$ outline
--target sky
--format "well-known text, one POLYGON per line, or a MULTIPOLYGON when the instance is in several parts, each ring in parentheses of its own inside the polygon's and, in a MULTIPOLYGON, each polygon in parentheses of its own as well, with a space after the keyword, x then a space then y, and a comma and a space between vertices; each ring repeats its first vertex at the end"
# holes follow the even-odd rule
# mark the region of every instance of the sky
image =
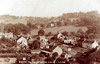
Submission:
POLYGON ((100 0, 0 0, 0 15, 9 14, 9 15, 22 16, 26 16, 41 17, 46 17, 59 16, 63 14, 64 13, 80 12, 84 12, 96 10, 100 13, 100 6, 99 8, 100 4, 100 0))

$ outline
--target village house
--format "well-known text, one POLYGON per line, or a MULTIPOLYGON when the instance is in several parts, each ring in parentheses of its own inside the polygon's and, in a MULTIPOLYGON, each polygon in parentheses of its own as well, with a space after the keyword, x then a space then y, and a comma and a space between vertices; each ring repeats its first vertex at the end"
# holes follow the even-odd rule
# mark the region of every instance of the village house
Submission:
POLYGON ((13 38, 13 33, 9 32, 11 33, 4 33, 0 32, 0 39, 4 36, 6 38, 10 38, 8 39, 13 38))
POLYGON ((17 41, 17 48, 22 48, 20 47, 25 48, 29 45, 28 44, 27 39, 24 37, 20 37, 17 41))
POLYGON ((5 33, 4 37, 5 35, 5 37, 11 39, 9 38, 13 38, 13 33, 9 32, 11 33, 5 33))

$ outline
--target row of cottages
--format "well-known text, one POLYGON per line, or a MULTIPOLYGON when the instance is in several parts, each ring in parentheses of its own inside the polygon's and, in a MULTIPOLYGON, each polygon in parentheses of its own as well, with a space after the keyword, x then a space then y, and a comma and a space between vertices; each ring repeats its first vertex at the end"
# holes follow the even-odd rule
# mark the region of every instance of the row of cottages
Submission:
POLYGON ((4 33, 0 32, 0 39, 3 37, 11 39, 9 38, 13 38, 13 33, 9 32, 11 33, 4 33))

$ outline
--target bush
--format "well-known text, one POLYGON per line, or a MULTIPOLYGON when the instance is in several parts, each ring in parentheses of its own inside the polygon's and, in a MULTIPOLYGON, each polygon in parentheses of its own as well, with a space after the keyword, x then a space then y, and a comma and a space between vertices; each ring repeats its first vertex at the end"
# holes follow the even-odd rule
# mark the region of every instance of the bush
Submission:
POLYGON ((46 32, 42 29, 41 28, 38 32, 38 35, 43 36, 45 33, 46 32))
POLYGON ((56 23, 58 27, 62 26, 62 23, 59 21, 56 23))

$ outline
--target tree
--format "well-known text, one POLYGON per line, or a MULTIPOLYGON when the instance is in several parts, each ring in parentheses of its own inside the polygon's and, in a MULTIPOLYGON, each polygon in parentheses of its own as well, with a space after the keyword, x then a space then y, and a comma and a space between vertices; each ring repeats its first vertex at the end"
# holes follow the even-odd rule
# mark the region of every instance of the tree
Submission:
POLYGON ((40 27, 44 28, 46 26, 44 24, 40 24, 40 27))
POLYGON ((85 32, 89 34, 90 33, 92 33, 97 34, 95 33, 100 33, 100 32, 97 26, 91 26, 87 28, 89 29, 85 32))
POLYGON ((59 27, 63 24, 59 21, 56 23, 58 27, 59 27))
POLYGON ((89 29, 85 32, 90 35, 93 34, 93 37, 100 37, 99 33, 100 35, 100 26, 92 26, 87 28, 89 29))
POLYGON ((41 28, 38 32, 38 35, 43 36, 45 33, 46 32, 42 29, 41 28))
POLYGON ((30 28, 27 26, 23 24, 19 23, 14 25, 16 26, 16 28, 17 34, 24 33, 22 34, 26 34, 30 33, 30 28))
POLYGON ((40 49, 40 42, 38 40, 34 40, 36 41, 32 41, 34 42, 30 45, 33 45, 31 47, 33 50, 40 49))
POLYGON ((16 35, 21 34, 19 33, 28 34, 30 32, 30 28, 27 26, 23 24, 19 23, 17 24, 9 24, 5 25, 4 30, 4 31, 9 32, 11 32, 16 35))
POLYGON ((81 27, 80 29, 78 29, 77 33, 83 34, 84 32, 81 27))
POLYGON ((27 23, 27 26, 30 28, 32 28, 32 24, 31 23, 27 23))
POLYGON ((11 32, 15 33, 16 32, 16 28, 15 25, 11 24, 8 24, 4 26, 4 31, 7 32, 11 32))
POLYGON ((16 41, 13 39, 9 39, 4 37, 0 39, 0 46, 3 47, 1 46, 6 47, 12 47, 16 45, 16 41))
POLYGON ((64 25, 67 26, 68 24, 68 22, 66 21, 64 21, 64 25))
POLYGON ((31 29, 34 29, 38 27, 34 24, 28 23, 27 22, 27 26, 31 29))
POLYGON ((97 21, 96 18, 88 16, 84 16, 86 17, 82 17, 80 18, 80 22, 77 23, 81 26, 90 26, 95 24, 95 26, 97 21))

